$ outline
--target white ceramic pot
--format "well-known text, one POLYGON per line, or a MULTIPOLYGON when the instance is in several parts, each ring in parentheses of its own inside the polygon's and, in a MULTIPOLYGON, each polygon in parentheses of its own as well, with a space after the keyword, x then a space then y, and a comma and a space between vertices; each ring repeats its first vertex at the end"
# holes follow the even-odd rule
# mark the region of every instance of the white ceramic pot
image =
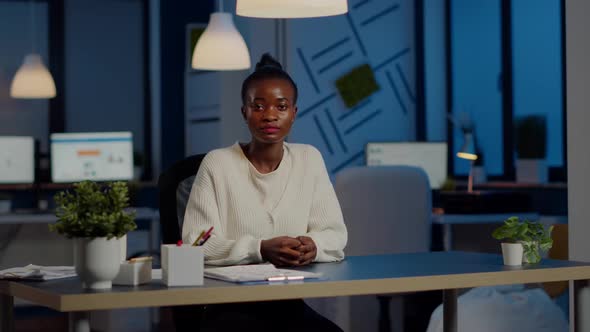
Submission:
POLYGON ((118 273, 120 267, 121 257, 120 240, 115 238, 109 240, 105 237, 100 238, 76 238, 74 242, 74 261, 76 272, 82 282, 83 288, 96 289, 108 289, 112 287, 112 281, 118 273))
POLYGON ((521 243, 501 243, 503 257, 504 265, 513 266, 518 266, 522 265, 523 259, 523 247, 521 243))
POLYGON ((120 243, 120 262, 123 262, 127 260, 127 235, 124 235, 118 239, 120 243))
POLYGON ((516 159, 516 178, 517 182, 528 183, 546 183, 548 179, 548 173, 547 166, 544 159, 516 159))

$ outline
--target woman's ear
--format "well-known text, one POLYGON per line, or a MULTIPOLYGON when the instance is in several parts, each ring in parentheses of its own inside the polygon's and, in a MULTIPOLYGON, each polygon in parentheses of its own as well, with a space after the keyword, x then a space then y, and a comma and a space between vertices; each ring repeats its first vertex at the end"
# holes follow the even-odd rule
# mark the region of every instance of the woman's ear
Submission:
POLYGON ((242 106, 241 109, 241 113, 244 120, 247 121, 246 110, 245 111, 245 106, 242 106))
POLYGON ((298 109, 296 105, 293 109, 293 114, 292 121, 291 120, 292 124, 295 120, 297 115, 298 109))

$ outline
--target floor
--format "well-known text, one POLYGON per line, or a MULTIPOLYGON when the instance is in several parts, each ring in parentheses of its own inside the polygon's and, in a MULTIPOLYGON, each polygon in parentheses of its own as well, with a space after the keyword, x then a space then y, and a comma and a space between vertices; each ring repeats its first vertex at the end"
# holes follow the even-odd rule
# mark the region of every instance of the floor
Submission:
MULTIPOLYGON (((148 331, 155 332, 174 331, 174 326, 169 308, 163 308, 158 310, 160 311, 160 321, 150 326, 149 322, 147 309, 137 310, 121 310, 113 311, 114 317, 110 319, 111 322, 115 321, 114 325, 107 329, 110 332, 144 332, 148 331)), ((20 308, 15 311, 15 332, 61 331, 68 332, 68 314, 55 312, 48 309, 34 307, 36 308, 26 309, 20 308)), ((103 322, 98 322, 92 317, 93 327, 96 325, 101 326, 103 322)), ((105 329, 99 328, 98 331, 102 331, 105 329)))
MULTIPOLYGON (((165 332, 175 331, 170 308, 159 308, 157 309, 134 309, 106 311, 94 313, 91 317, 91 324, 94 331, 99 332, 165 332), (159 313, 159 322, 149 324, 153 313, 159 313)), ((15 332, 61 331, 68 332, 68 315, 39 307, 20 307, 15 310, 15 332)), ((405 318, 404 323, 404 331, 411 332, 424 332, 428 324, 429 314, 440 302, 440 292, 424 292, 405 296, 411 301, 406 301, 404 305, 405 318)))

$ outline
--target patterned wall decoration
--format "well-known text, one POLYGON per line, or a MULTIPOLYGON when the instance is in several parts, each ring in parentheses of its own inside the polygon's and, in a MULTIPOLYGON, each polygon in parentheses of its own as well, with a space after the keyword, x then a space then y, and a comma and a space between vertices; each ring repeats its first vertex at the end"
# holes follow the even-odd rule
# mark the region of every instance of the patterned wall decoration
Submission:
POLYGON ((292 73, 300 91, 298 103, 299 114, 289 141, 312 144, 321 151, 332 176, 345 167, 364 164, 364 148, 368 141, 406 141, 415 139, 415 67, 414 44, 414 5, 412 0, 349 0, 349 13, 345 15, 316 19, 288 20, 288 30, 290 43, 288 70, 292 73), (335 85, 336 80, 363 64, 369 64, 372 70, 379 89, 350 109, 346 107, 335 85))

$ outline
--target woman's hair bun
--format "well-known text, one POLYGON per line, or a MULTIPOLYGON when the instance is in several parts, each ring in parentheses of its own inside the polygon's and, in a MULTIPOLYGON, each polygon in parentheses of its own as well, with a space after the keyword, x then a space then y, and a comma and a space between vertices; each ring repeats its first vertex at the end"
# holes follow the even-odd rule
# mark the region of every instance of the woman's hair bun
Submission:
POLYGON ((264 69, 272 69, 283 70, 282 65, 274 58, 268 53, 264 53, 259 61, 256 65, 256 66, 255 70, 258 71, 264 69))

